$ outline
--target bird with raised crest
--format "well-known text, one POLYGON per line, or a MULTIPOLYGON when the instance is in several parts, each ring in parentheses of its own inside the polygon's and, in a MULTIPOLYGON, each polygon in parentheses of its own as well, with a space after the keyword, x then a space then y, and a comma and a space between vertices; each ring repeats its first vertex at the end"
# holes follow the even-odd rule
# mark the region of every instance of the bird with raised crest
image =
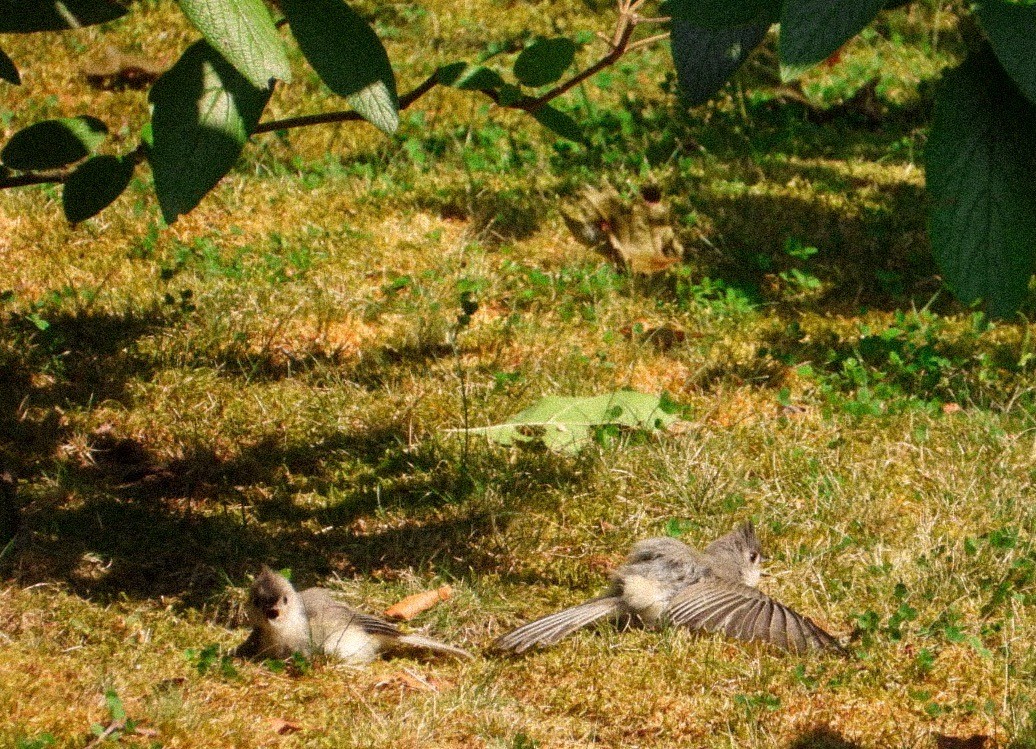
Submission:
POLYGON ((613 574, 605 595, 523 625, 495 640, 494 649, 521 653, 535 646, 553 645, 572 633, 599 620, 610 619, 622 627, 636 626, 651 627, 670 625, 697 631, 720 633, 742 641, 762 641, 793 652, 820 650, 844 652, 837 640, 812 621, 758 590, 764 555, 752 524, 747 522, 711 543, 701 552, 676 539, 666 537, 650 538, 637 543, 621 566, 613 574))

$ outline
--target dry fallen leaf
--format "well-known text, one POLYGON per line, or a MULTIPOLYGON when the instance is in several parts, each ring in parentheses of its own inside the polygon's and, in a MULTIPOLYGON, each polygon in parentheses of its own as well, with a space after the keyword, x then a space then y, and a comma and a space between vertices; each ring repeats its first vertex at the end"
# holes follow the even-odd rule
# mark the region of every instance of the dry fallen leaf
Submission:
POLYGON ((269 721, 270 726, 274 733, 281 735, 285 735, 298 732, 302 730, 302 726, 300 724, 279 718, 271 718, 269 721))
POLYGON ((611 185, 606 184, 599 188, 587 187, 570 204, 562 206, 561 212, 565 222, 578 240, 606 256, 620 269, 635 273, 652 274, 660 272, 680 261, 684 250, 672 227, 669 207, 661 201, 661 195, 657 188, 648 187, 642 188, 640 197, 628 204, 611 185))
POLYGON ((943 404, 942 408, 943 414, 950 414, 957 413, 963 410, 959 404, 952 402, 943 404))
POLYGON ((91 86, 101 90, 146 89, 159 77, 168 65, 163 61, 141 55, 128 54, 110 45, 102 47, 100 52, 81 66, 81 72, 91 86))
POLYGON ((421 592, 407 597, 385 610, 385 616, 396 619, 409 620, 421 613, 431 608, 441 601, 445 601, 452 597, 453 591, 450 586, 446 585, 434 590, 421 592))

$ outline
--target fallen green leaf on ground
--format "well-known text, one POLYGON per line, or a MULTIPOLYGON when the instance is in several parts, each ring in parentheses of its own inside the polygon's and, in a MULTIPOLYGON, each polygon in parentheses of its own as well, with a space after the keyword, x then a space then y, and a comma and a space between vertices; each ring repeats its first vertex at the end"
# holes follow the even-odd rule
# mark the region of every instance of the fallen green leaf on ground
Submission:
POLYGON ((661 397, 630 391, 621 391, 594 397, 546 396, 501 424, 467 429, 470 434, 483 434, 493 441, 506 446, 527 443, 540 442, 549 449, 570 454, 578 453, 590 440, 594 429, 611 426, 625 427, 639 430, 652 431, 667 428, 678 420, 676 416, 665 411, 661 397))

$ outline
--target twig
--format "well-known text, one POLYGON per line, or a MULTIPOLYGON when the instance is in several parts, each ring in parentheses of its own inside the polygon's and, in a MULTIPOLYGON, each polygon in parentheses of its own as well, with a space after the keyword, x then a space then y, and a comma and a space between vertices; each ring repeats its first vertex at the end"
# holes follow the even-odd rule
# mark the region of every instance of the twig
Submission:
POLYGON ((667 38, 671 35, 667 32, 642 39, 632 43, 627 48, 627 52, 651 45, 652 44, 667 38))
MULTIPOLYGON (((322 113, 260 123, 252 133, 256 134, 307 126, 360 120, 363 118, 354 110, 343 110, 334 112, 322 113)), ((406 109, 436 86, 438 82, 437 72, 431 74, 428 78, 412 90, 399 98, 398 106, 399 112, 406 109)))
POLYGON ((107 740, 113 734, 124 729, 126 725, 126 720, 117 720, 111 722, 107 727, 84 747, 84 749, 92 749, 107 740))

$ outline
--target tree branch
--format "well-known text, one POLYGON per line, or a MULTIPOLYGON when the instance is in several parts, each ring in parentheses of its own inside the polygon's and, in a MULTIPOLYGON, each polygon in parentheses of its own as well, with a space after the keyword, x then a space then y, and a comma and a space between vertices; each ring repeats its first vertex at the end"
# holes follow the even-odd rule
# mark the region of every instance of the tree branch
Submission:
MULTIPOLYGON (((326 124, 362 120, 361 116, 353 110, 344 110, 333 112, 321 113, 277 120, 267 121, 259 124, 252 134, 257 134, 308 126, 319 124, 326 124)), ((398 108, 401 112, 406 109, 432 89, 438 84, 436 71, 411 91, 399 98, 398 108)))
MULTIPOLYGON (((660 34, 631 42, 636 27, 642 23, 654 23, 669 20, 665 18, 643 18, 636 12, 646 0, 617 0, 619 16, 611 39, 605 38, 611 49, 594 64, 539 96, 523 96, 512 102, 502 105, 498 91, 490 89, 480 91, 499 106, 535 113, 552 100, 562 95, 602 70, 614 64, 627 53, 665 38, 668 34, 660 34)), ((342 110, 261 122, 253 131, 252 135, 321 124, 329 124, 362 120, 361 116, 354 110, 342 110)), ((66 169, 14 174, 0 172, 0 190, 31 185, 65 183, 75 167, 66 169)), ((420 84, 399 98, 398 109, 404 111, 438 85, 438 72, 434 72, 420 84)), ((138 163, 144 159, 145 146, 141 144, 128 155, 138 163)))

